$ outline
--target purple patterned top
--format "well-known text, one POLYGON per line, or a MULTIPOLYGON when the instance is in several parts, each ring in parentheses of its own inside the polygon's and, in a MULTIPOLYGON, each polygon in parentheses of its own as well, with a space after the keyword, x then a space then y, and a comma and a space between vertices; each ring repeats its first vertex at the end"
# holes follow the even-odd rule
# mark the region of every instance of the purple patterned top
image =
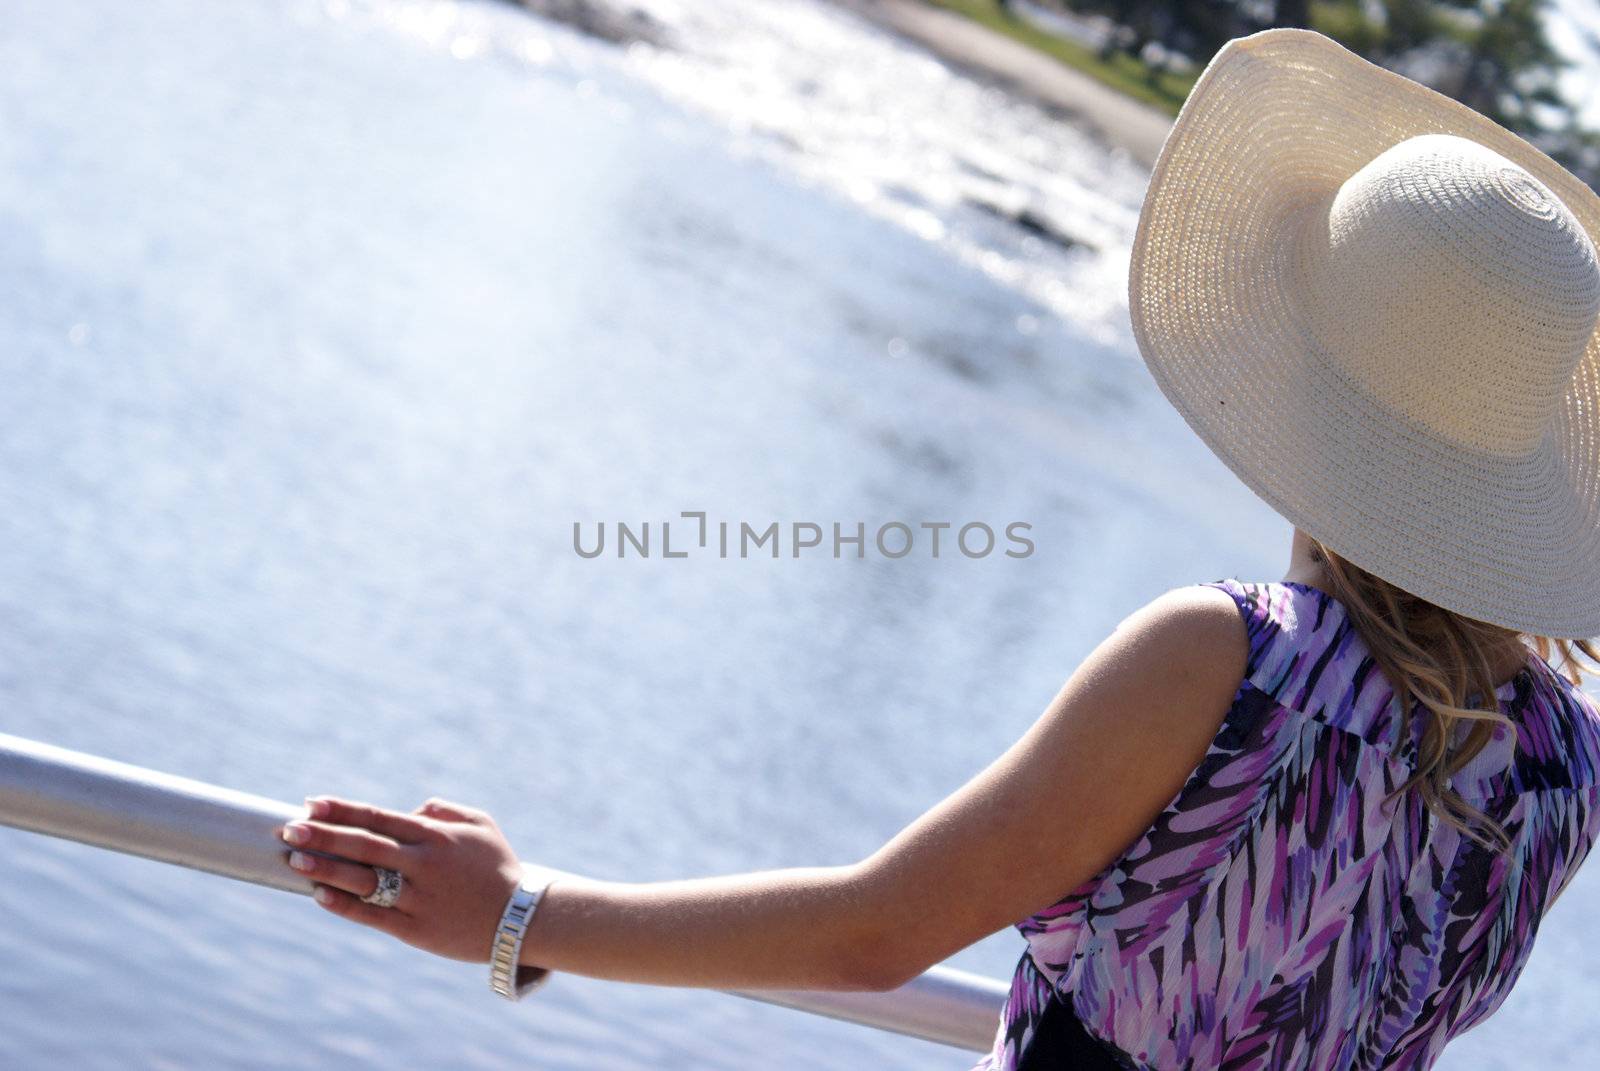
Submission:
POLYGON ((1414 790, 1382 808, 1381 797, 1408 777, 1425 719, 1415 718, 1409 741, 1400 742, 1399 704, 1336 599, 1319 589, 1294 582, 1250 583, 1229 579, 1208 583, 1232 595, 1247 625, 1250 647, 1245 678, 1205 758, 1147 832, 1115 864, 1017 926, 1027 940, 991 1050, 970 1071, 1057 1067, 1050 1002, 1067 1000, 1085 1029, 1129 1066, 1159 1069, 1307 1069, 1313 1071, 1428 1068, 1449 1040, 1496 1011, 1526 963, 1541 917, 1594 845, 1600 820, 1600 706, 1531 651, 1528 665, 1496 691, 1501 709, 1521 727, 1514 764, 1506 727, 1451 781, 1455 790, 1503 824, 1517 847, 1510 861, 1480 847, 1428 812, 1414 790))

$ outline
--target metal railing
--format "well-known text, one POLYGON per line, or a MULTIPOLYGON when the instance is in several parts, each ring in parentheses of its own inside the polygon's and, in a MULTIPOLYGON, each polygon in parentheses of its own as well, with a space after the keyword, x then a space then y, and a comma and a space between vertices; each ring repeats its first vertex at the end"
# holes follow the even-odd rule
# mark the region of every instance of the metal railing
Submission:
MULTIPOLYGON (((305 807, 0 733, 0 824, 220 875, 284 891, 310 895, 313 882, 285 865, 285 846, 277 834, 284 822, 305 816, 305 807)), ((1007 989, 1006 983, 940 965, 893 991, 727 990, 736 995, 979 1052, 990 1049, 1007 989)))

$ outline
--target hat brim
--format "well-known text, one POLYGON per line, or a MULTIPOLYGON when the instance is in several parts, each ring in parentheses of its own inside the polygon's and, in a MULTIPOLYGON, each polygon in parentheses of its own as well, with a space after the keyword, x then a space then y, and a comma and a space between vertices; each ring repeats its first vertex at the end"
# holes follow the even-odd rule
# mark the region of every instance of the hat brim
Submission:
POLYGON ((1600 331, 1592 336, 1554 423, 1538 450, 1520 460, 1472 451, 1428 433, 1339 376, 1307 331, 1293 251, 1306 212, 1327 203, 1344 181, 1388 147, 1415 135, 1444 132, 1475 140, 1521 166, 1559 196, 1600 249, 1600 196, 1528 142, 1455 100, 1374 64, 1313 30, 1272 29, 1231 40, 1209 62, 1181 109, 1153 168, 1132 248, 1128 291, 1132 330, 1155 381, 1193 430, 1244 483, 1282 516, 1362 568, 1446 609, 1533 635, 1585 639, 1600 635, 1600 331))

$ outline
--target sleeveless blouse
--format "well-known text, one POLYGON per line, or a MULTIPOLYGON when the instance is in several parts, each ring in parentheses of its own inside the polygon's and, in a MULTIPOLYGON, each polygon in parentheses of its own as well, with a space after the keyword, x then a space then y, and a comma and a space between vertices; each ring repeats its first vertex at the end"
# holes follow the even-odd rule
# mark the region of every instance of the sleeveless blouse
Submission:
POLYGON ((1052 905, 1015 924, 1026 941, 991 1049, 970 1071, 1069 1071, 1079 1068, 1353 1071, 1428 1068, 1449 1040, 1495 1012, 1527 962, 1542 915, 1575 874, 1600 829, 1600 707, 1532 650, 1525 668, 1495 691, 1500 709, 1519 727, 1515 750, 1506 726, 1449 782, 1468 802, 1501 822, 1515 847, 1509 858, 1479 846, 1425 808, 1416 790, 1382 803, 1412 772, 1426 719, 1418 702, 1410 733, 1402 740, 1399 703, 1336 598, 1307 584, 1226 579, 1207 583, 1231 595, 1248 628, 1249 652, 1244 678, 1209 750, 1174 799, 1120 859, 1052 905), (1087 1044, 1103 1051, 1096 1061, 1081 1058, 1087 1044))

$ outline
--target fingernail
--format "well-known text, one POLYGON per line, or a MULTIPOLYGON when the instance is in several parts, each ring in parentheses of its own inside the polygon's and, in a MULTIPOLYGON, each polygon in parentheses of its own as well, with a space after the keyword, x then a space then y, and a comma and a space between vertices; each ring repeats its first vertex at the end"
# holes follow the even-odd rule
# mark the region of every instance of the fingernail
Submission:
POLYGON ((311 816, 316 817, 321 817, 325 815, 327 811, 328 805, 327 801, 319 798, 306 797, 306 805, 311 816))
POLYGON ((327 887, 319 885, 315 889, 313 895, 315 900, 321 904, 329 904, 332 900, 332 893, 327 887))
POLYGON ((289 865, 297 870, 306 871, 313 869, 314 865, 313 858, 301 851, 292 851, 289 856, 289 865))
POLYGON ((291 822, 285 826, 282 835, 284 840, 292 844, 301 844, 309 840, 310 832, 308 827, 302 824, 291 822))

